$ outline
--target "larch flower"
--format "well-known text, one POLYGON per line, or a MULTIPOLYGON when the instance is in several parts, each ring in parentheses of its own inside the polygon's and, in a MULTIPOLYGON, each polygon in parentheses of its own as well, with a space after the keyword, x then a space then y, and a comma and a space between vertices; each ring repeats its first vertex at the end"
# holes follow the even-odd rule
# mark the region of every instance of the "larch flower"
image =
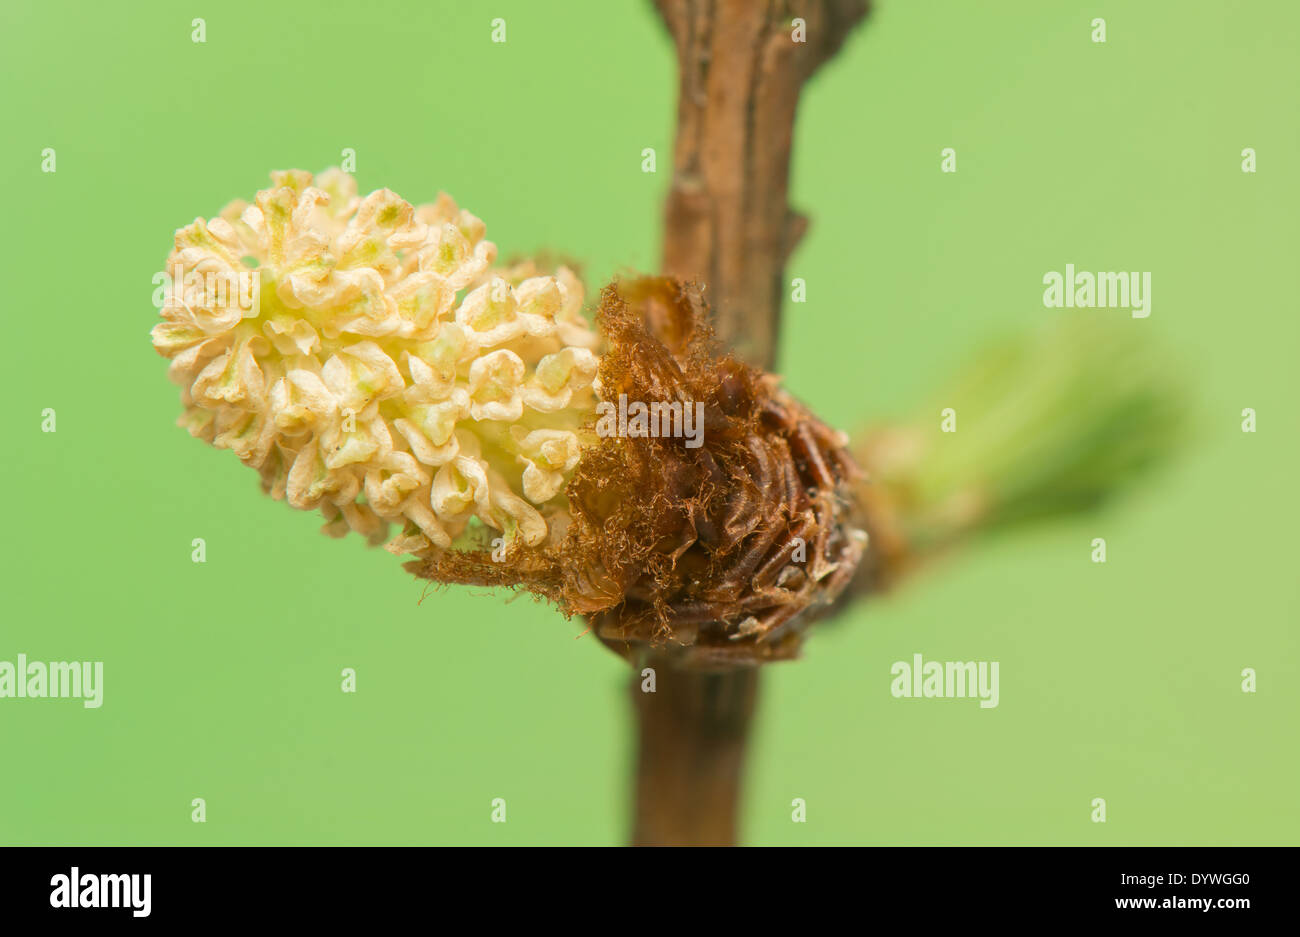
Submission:
POLYGON ((297 508, 322 510, 331 535, 355 530, 377 543, 386 540, 390 521, 401 526, 388 549, 423 556, 437 549, 485 545, 499 534, 507 545, 539 546, 557 537, 567 523, 563 489, 591 435, 600 339, 582 318, 583 287, 567 267, 545 276, 531 262, 500 269, 483 223, 443 194, 432 204, 415 207, 385 188, 359 198, 352 175, 331 169, 316 178, 302 171, 279 172, 251 205, 234 201, 216 217, 178 229, 166 272, 171 278, 152 343, 171 363, 168 376, 182 388, 182 427, 259 471, 265 491, 297 508))
POLYGON ((482 222, 445 196, 416 208, 385 188, 360 199, 351 176, 331 169, 317 179, 302 171, 274 173, 273 187, 177 231, 155 344, 182 390, 182 427, 257 469, 265 491, 299 509, 320 509, 333 536, 355 531, 397 553, 415 555, 407 569, 435 582, 520 587, 551 600, 565 613, 587 615, 598 638, 626 654, 646 645, 676 644, 705 664, 761 661, 796 655, 805 627, 849 582, 866 546, 851 506, 856 473, 845 442, 782 389, 777 378, 745 365, 716 347, 699 287, 664 278, 634 278, 603 289, 594 331, 582 316, 583 287, 566 267, 546 275, 534 260, 500 268, 482 222), (627 430, 610 431, 616 400, 627 430))

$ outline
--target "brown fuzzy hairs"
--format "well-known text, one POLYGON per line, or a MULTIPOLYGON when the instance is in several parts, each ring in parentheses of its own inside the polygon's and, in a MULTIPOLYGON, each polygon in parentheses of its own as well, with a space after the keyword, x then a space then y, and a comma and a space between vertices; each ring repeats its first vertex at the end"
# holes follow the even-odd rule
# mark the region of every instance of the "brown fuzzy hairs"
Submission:
POLYGON ((566 614, 585 614, 603 642, 631 658, 646 648, 679 648, 689 664, 710 667, 744 665, 797 656, 803 628, 851 581, 867 541, 857 524, 852 491, 858 475, 841 434, 829 429, 780 388, 778 379, 718 351, 699 290, 668 278, 648 277, 614 283, 603 290, 596 322, 610 346, 600 365, 599 383, 602 399, 705 405, 701 445, 690 449, 682 438, 600 436, 585 451, 566 489, 572 521, 558 541, 534 548, 518 545, 494 561, 490 550, 444 551, 406 565, 415 576, 445 583, 518 586, 551 600, 566 614))

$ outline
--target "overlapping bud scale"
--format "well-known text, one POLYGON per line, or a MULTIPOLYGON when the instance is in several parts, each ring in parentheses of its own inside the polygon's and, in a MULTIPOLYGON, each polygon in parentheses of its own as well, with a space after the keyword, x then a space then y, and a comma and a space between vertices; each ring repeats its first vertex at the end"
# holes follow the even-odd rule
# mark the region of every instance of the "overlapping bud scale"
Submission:
POLYGON ((182 427, 259 470, 265 490, 298 508, 322 510, 330 533, 360 532, 376 543, 387 538, 389 521, 402 525, 389 550, 419 555, 469 542, 480 546, 497 536, 535 546, 559 536, 567 522, 563 488, 578 462, 595 410, 598 337, 582 318, 583 287, 568 268, 543 276, 533 263, 495 269, 496 250, 481 221, 443 195, 433 204, 414 207, 384 188, 359 199, 352 176, 333 169, 316 178, 300 170, 273 174, 273 187, 258 193, 253 205, 233 202, 216 218, 179 229, 166 271, 172 278, 152 342, 171 363, 168 376, 182 387, 182 427), (234 286, 255 279, 255 292, 234 286))

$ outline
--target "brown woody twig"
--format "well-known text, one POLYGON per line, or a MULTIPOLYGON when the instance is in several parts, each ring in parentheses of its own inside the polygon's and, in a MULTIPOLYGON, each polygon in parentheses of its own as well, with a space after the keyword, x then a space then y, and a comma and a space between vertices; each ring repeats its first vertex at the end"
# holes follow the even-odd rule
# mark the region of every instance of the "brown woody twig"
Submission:
MULTIPOLYGON (((824 61, 834 55, 851 29, 867 13, 867 0, 771 0, 655 0, 676 45, 679 65, 679 103, 673 179, 665 210, 663 269, 669 276, 706 285, 717 336, 747 362, 770 371, 775 365, 785 262, 806 228, 806 219, 789 209, 787 197, 794 118, 802 85, 824 61)), ((657 671, 657 692, 643 693, 639 669, 631 685, 639 730, 635 844, 727 845, 736 843, 737 815, 746 744, 757 693, 757 666, 685 670, 669 652, 655 652, 641 662, 657 671)))

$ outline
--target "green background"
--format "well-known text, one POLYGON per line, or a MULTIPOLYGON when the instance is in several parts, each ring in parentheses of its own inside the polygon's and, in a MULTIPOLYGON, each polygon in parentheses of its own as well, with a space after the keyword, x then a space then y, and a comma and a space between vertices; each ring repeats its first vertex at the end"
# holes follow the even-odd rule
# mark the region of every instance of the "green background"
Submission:
MULTIPOLYGON (((4 506, 0 657, 105 661, 105 704, 0 699, 0 844, 621 843, 625 834, 630 753, 623 664, 545 606, 465 589, 428 592, 387 553, 317 534, 318 519, 261 497, 253 473, 174 427, 178 395, 150 344, 152 282, 177 227, 265 186, 272 168, 324 169, 354 147, 361 190, 386 186, 417 202, 445 189, 486 221, 503 254, 553 247, 585 261, 589 288, 619 271, 655 267, 677 91, 672 47, 646 2, 83 3, 7 0, 0 13, 0 95, 4 132, 2 406, 4 506), (340 693, 341 668, 357 668, 358 693, 340 693), (489 822, 493 797, 507 798, 508 823, 489 822), (490 43, 490 20, 507 19, 507 43, 490 43), (658 150, 659 173, 641 172, 642 148, 658 150), (191 43, 192 17, 207 18, 207 43, 191 43), (207 824, 190 822, 193 797, 207 799, 207 824), (191 563, 192 538, 207 539, 207 564, 191 563), (40 172, 42 148, 57 149, 57 173, 40 172), (57 433, 41 433, 42 409, 57 410, 57 433)), ((1296 3, 880 2, 874 15, 808 88, 798 121, 792 199, 814 222, 786 274, 806 278, 808 302, 787 311, 782 364, 791 388, 839 427, 906 409, 983 341, 1063 316, 1125 317, 1121 310, 1044 310, 1040 277, 1071 262, 1081 269, 1153 271, 1152 331, 1190 363, 1201 437, 1184 458, 1102 514, 988 540, 813 635, 803 661, 767 670, 744 812, 747 843, 1294 843, 1300 841, 1296 552, 1298 152, 1296 3), (912 657, 1001 661, 1001 706, 891 698, 889 665, 912 657), (1108 539, 1109 563, 1088 561, 1094 536, 1108 539), (1259 693, 1241 692, 1241 668, 1258 669, 1259 693), (1240 432, 1241 408, 1258 410, 1259 432, 1240 432), (958 149, 958 173, 938 171, 945 146, 958 149), (1108 823, 1090 822, 1092 797, 1107 799, 1108 823), (1240 171, 1245 146, 1258 150, 1258 174, 1240 171), (1108 42, 1090 41, 1092 18, 1107 18, 1108 42), (807 823, 791 823, 792 798, 807 800, 807 823)))

